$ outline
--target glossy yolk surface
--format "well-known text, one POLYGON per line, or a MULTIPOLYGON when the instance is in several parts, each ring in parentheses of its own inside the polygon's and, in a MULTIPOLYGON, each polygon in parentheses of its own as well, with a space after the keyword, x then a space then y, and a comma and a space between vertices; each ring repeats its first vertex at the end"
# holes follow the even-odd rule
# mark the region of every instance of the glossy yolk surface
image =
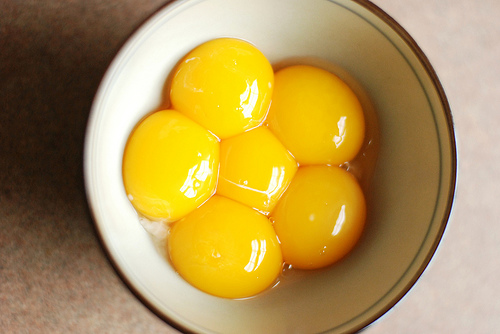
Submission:
POLYGON ((282 255, 275 231, 267 218, 253 209, 221 196, 214 195, 210 200, 187 216, 173 224, 167 242, 168 251, 173 264, 181 276, 194 286, 203 291, 220 297, 231 298, 242 298, 254 295, 264 290, 274 283, 282 268, 282 255))
POLYGON ((280 241, 285 262, 298 269, 314 269, 327 266, 337 261, 343 257, 354 247, 361 235, 365 223, 366 213, 366 206, 364 196, 354 176, 340 167, 320 166, 308 166, 299 168, 292 182, 273 212, 270 217, 280 241))
POLYGON ((267 214, 273 209, 279 199, 290 183, 297 169, 297 163, 284 147, 266 127, 259 127, 242 134, 222 141, 221 143, 219 183, 217 189, 217 193, 240 202, 267 214))
POLYGON ((137 211, 149 218, 170 221, 174 221, 184 216, 207 200, 214 192, 216 187, 219 161, 219 140, 208 131, 177 111, 169 110, 163 110, 152 114, 142 121, 132 133, 127 144, 123 159, 123 179, 127 195, 137 211))
POLYGON ((256 295, 273 285, 281 272, 284 261, 297 269, 315 269, 327 266, 341 259, 353 248, 360 238, 366 220, 366 205, 363 193, 355 177, 345 170, 336 166, 354 159, 362 146, 365 134, 365 121, 360 102, 350 88, 334 74, 315 67, 302 65, 287 67, 275 73, 265 56, 251 44, 238 39, 220 38, 200 45, 182 59, 172 74, 170 85, 170 102, 173 109, 156 112, 144 119, 131 134, 123 158, 123 180, 128 197, 138 212, 150 219, 169 222, 166 247, 175 270, 188 282, 202 291, 222 298, 244 298, 256 295))
POLYGON ((273 99, 267 120, 269 127, 301 165, 324 164, 341 164, 354 158, 362 146, 365 130, 364 115, 359 101, 351 89, 335 75, 322 69, 304 65, 298 65, 285 68, 276 73, 273 99))
POLYGON ((230 137, 257 126, 264 120, 269 108, 274 80, 273 70, 269 62, 263 54, 251 44, 241 40, 230 38, 221 38, 204 43, 193 50, 181 61, 174 73, 171 84, 170 97, 174 109, 178 110, 206 128, 222 139, 230 137))

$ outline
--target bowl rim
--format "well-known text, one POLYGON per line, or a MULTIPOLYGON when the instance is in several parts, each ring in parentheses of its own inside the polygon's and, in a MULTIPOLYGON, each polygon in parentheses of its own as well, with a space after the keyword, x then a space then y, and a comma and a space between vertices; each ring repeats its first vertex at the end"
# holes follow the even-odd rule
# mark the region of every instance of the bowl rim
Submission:
MULTIPOLYGON (((424 260, 414 275, 399 293, 370 317, 368 317, 349 330, 354 333, 366 328, 382 317, 398 303, 415 285, 431 261, 442 239, 450 219, 456 194, 458 162, 457 144, 454 124, 450 106, 443 87, 434 69, 426 55, 413 38, 394 18, 378 6, 368 0, 349 0, 364 8, 377 17, 401 38, 418 60, 431 82, 439 98, 445 117, 451 158, 450 165, 449 195, 445 207, 439 230, 424 260)), ((109 70, 122 49, 126 46, 127 42, 146 24, 155 16, 166 9, 172 10, 189 2, 189 0, 169 0, 154 10, 146 17, 132 28, 130 32, 118 45, 112 59, 103 74, 93 99, 86 127, 83 157, 84 166, 83 171, 85 186, 86 198, 94 232, 107 259, 121 280, 138 300, 160 319, 173 328, 184 333, 195 333, 190 329, 166 315, 143 295, 134 285, 112 256, 111 251, 105 241, 101 231, 98 226, 97 221, 88 189, 89 172, 86 166, 89 154, 88 149, 88 144, 91 119, 93 114, 94 107, 103 83, 109 70)), ((325 0, 331 2, 332 0, 325 0)))
POLYGON ((454 123, 449 102, 444 89, 439 78, 430 61, 418 44, 408 32, 391 16, 382 9, 368 0, 351 0, 367 9, 378 17, 403 39, 405 43, 415 55, 429 77, 438 96, 446 119, 447 131, 451 157, 449 193, 439 231, 436 235, 435 239, 424 260, 415 274, 393 299, 371 317, 362 322, 356 327, 352 329, 352 332, 357 332, 369 326, 386 314, 390 310, 413 288, 428 266, 436 252, 442 239, 450 219, 456 194, 458 159, 456 137, 454 123))

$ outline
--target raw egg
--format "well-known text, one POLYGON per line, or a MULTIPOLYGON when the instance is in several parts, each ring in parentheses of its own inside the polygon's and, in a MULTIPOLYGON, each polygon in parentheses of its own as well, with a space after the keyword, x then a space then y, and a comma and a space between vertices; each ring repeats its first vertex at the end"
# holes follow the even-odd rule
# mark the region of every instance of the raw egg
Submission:
POLYGON ((362 233, 366 217, 366 205, 363 193, 355 177, 342 168, 334 166, 307 166, 299 168, 289 187, 280 200, 270 217, 280 241, 285 262, 295 268, 302 269, 315 269, 327 266, 339 260, 352 250, 362 233))
POLYGON ((268 60, 256 47, 245 41, 232 38, 222 38, 209 41, 197 47, 186 55, 180 62, 173 74, 170 92, 170 97, 173 108, 183 113, 209 130, 222 139, 236 135, 261 124, 266 116, 270 103, 274 80, 273 70, 268 60))
POLYGON ((219 140, 207 130, 177 111, 171 110, 165 110, 151 114, 141 122, 132 133, 126 146, 123 159, 123 178, 126 194, 136 210, 148 218, 166 221, 174 221, 183 217, 207 200, 215 191, 217 180, 219 161, 219 140))
POLYGON ((220 154, 220 172, 217 193, 235 200, 256 209, 265 214, 269 214, 290 183, 297 169, 297 164, 290 154, 273 134, 265 127, 259 127, 229 139, 222 140, 220 154))
POLYGON ((366 220, 366 200, 357 180, 349 171, 365 140, 365 119, 360 102, 350 87, 334 74, 320 68, 307 65, 296 65, 283 68, 275 73, 266 57, 249 42, 233 38, 220 38, 205 43, 192 50, 179 62, 169 77, 169 103, 172 109, 155 112, 140 122, 129 138, 123 158, 123 179, 127 195, 138 212, 150 220, 144 227, 159 239, 176 272, 193 286, 209 294, 224 298, 247 298, 258 294, 278 283, 284 263, 298 269, 317 269, 331 265, 346 256, 360 239, 366 220))
POLYGON ((167 242, 170 258, 178 273, 187 281, 199 289, 213 295, 226 298, 243 298, 255 295, 269 287, 275 282, 282 269, 283 260, 279 243, 275 232, 267 217, 246 206, 234 201, 215 194, 210 200, 187 216, 173 224, 167 242))
POLYGON ((267 120, 268 126, 301 165, 328 164, 339 165, 352 159, 357 155, 363 143, 365 131, 365 125, 363 112, 360 102, 348 85, 335 75, 325 70, 307 65, 295 65, 279 70, 275 75, 275 84, 272 101, 267 120))

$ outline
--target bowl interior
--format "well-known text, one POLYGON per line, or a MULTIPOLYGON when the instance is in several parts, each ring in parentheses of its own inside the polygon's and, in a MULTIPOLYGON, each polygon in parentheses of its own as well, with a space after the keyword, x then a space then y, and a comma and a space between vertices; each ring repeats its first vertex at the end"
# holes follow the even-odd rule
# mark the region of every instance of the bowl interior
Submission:
POLYGON ((418 48, 400 27, 374 5, 364 1, 330 0, 252 0, 192 0, 175 2, 163 8, 134 33, 118 54, 105 75, 95 99, 89 121, 85 149, 85 177, 88 199, 102 243, 116 269, 134 292, 161 317, 175 326, 196 332, 282 333, 299 332, 342 332, 362 328, 388 310, 410 289, 429 261, 442 235, 450 212, 454 189, 456 164, 454 140, 448 105, 432 69, 418 48), (336 266, 304 276, 297 275, 257 297, 244 300, 226 300, 202 293, 181 279, 156 249, 126 197, 121 178, 122 155, 128 135, 139 120, 160 105, 166 78, 177 61, 191 49, 205 41, 222 36, 242 38, 255 44, 273 64, 290 58, 313 57, 330 62, 346 71, 364 90, 376 111, 380 130, 380 152, 368 197, 369 219, 363 237, 353 252, 336 266))

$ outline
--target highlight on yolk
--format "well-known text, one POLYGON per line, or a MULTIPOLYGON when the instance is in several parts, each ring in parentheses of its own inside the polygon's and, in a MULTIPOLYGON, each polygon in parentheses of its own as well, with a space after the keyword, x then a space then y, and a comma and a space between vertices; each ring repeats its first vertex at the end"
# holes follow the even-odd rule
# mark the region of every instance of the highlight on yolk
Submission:
POLYGON ((234 201, 215 194, 210 200, 187 216, 173 224, 168 238, 167 245, 171 261, 179 274, 188 282, 199 289, 213 295, 226 298, 243 298, 252 296, 266 289, 274 283, 282 269, 282 255, 276 234, 270 222, 265 216, 250 208, 234 201))
POLYGON ((126 146, 123 159, 123 179, 126 192, 131 202, 138 212, 150 219, 157 219, 165 221, 174 221, 181 218, 196 208, 208 199, 215 191, 217 180, 219 160, 219 143, 217 138, 205 129, 179 112, 172 110, 164 110, 153 113, 143 120, 132 133, 126 146))
POLYGON ((256 209, 265 214, 270 213, 283 193, 290 183, 297 169, 297 164, 293 158, 273 134, 265 127, 259 127, 242 134, 222 141, 220 149, 220 159, 219 180, 217 190, 218 194, 225 196, 256 209))
POLYGON ((222 38, 209 41, 197 47, 186 55, 179 64, 174 73, 171 84, 170 97, 173 108, 183 113, 215 134, 221 139, 233 136, 260 125, 266 116, 271 99, 274 76, 273 70, 267 58, 256 48, 251 44, 242 40, 231 38, 222 38))
POLYGON ((365 132, 365 123, 362 107, 355 94, 342 80, 332 73, 316 67, 305 65, 298 65, 285 68, 276 72, 273 98, 267 121, 271 130, 292 154, 300 165, 326 164, 335 164, 339 165, 352 159, 357 155, 363 143, 365 132))
POLYGON ((315 269, 327 266, 343 258, 355 245, 361 236, 366 217, 366 205, 363 193, 355 177, 340 167, 332 166, 308 166, 299 168, 287 191, 277 205, 270 217, 280 241, 285 262, 299 269, 315 269))

